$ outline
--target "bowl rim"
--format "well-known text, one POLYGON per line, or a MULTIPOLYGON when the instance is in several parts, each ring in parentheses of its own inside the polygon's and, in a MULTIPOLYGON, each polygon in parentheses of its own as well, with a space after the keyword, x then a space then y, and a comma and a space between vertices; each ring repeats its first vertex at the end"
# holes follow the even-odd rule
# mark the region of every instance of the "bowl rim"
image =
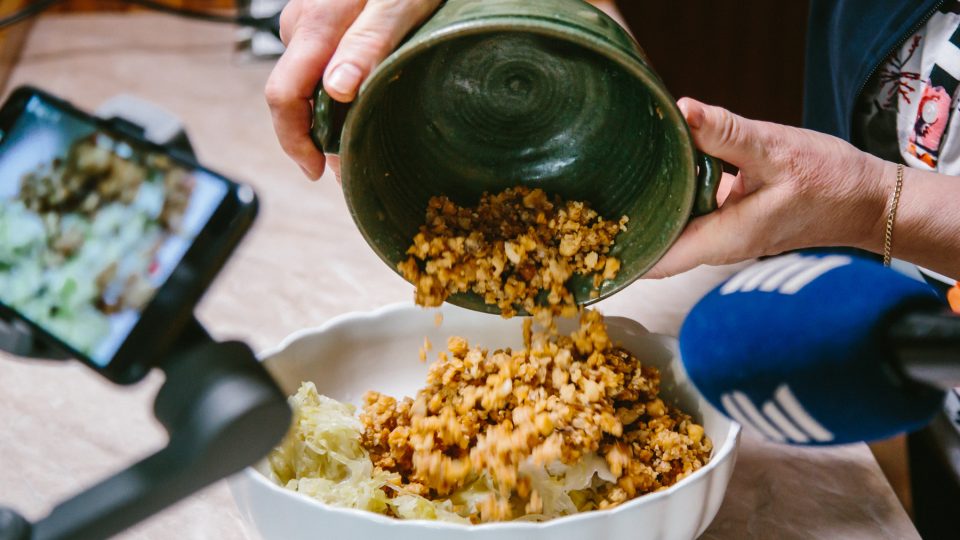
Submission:
MULTIPOLYGON (((678 239, 693 212, 696 198, 700 187, 697 179, 698 155, 690 130, 680 111, 675 99, 645 60, 620 46, 594 33, 547 19, 531 17, 520 20, 504 15, 496 15, 457 22, 441 28, 414 43, 402 45, 382 62, 362 85, 351 107, 351 112, 362 108, 376 92, 393 81, 395 65, 400 67, 430 47, 461 37, 496 32, 525 32, 570 41, 617 64, 627 73, 644 82, 649 92, 656 100, 664 117, 669 117, 682 135, 679 140, 684 162, 690 164, 691 178, 686 184, 687 196, 681 202, 679 215, 687 218, 679 221, 671 234, 664 236, 665 243, 645 267, 616 284, 599 288, 597 297, 584 299, 580 304, 586 307, 625 289, 655 265, 678 239)), ((380 259, 398 275, 403 276, 396 266, 400 261, 388 260, 387 255, 361 220, 355 209, 352 185, 354 181, 349 166, 341 170, 343 192, 351 217, 367 243, 380 259)), ((342 163, 350 163, 351 148, 350 141, 359 118, 358 114, 348 114, 343 126, 339 153, 342 163)), ((462 293, 449 297, 449 303, 478 311, 500 314, 496 306, 484 309, 483 304, 468 300, 473 293, 462 293)))
MULTIPOLYGON (((516 521, 469 524, 421 519, 399 519, 365 510, 333 506, 273 483, 268 477, 257 469, 258 464, 245 467, 239 474, 255 485, 266 488, 270 492, 285 497, 290 497, 321 510, 385 525, 404 527, 423 527, 443 529, 458 533, 504 529, 542 529, 561 526, 577 521, 587 520, 628 511, 637 506, 668 497, 685 486, 702 481, 723 463, 735 457, 741 434, 741 427, 737 422, 727 419, 728 425, 724 444, 715 448, 710 460, 706 465, 665 489, 643 495, 612 508, 587 511, 551 519, 544 522, 516 521)), ((291 333, 276 346, 267 349, 257 355, 261 363, 281 353, 300 339, 329 332, 337 328, 360 320, 380 318, 413 309, 424 310, 411 302, 396 302, 368 311, 356 311, 340 314, 315 327, 304 328, 291 333)), ((669 343, 676 355, 680 354, 675 337, 647 332, 669 343)), ((705 405, 712 407, 707 400, 702 400, 705 405)), ((456 309, 466 309, 456 305, 456 309)))

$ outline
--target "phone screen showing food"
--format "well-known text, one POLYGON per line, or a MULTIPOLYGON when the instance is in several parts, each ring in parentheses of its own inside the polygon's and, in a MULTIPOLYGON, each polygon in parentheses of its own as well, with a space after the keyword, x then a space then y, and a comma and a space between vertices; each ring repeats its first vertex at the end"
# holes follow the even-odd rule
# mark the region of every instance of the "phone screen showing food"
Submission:
POLYGON ((164 154, 108 133, 89 120, 63 109, 35 94, 28 99, 23 111, 0 138, 0 302, 99 367, 108 365, 139 320, 144 309, 176 267, 229 191, 226 181, 202 170, 186 168, 164 154))

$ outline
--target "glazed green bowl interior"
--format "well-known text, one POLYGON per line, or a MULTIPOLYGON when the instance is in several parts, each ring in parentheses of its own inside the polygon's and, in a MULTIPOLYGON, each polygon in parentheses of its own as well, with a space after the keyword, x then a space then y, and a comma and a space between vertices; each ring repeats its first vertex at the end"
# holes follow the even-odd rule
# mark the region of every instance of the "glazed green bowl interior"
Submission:
MULTIPOLYGON (((394 58, 364 88, 345 124, 342 179, 347 201, 354 218, 369 244, 394 270, 423 222, 428 198, 443 194, 462 205, 475 205, 484 191, 495 192, 520 184, 540 188, 569 200, 585 200, 609 220, 629 216, 628 230, 618 236, 612 253, 623 261, 619 277, 601 286, 601 298, 620 290, 650 268, 671 245, 690 216, 695 190, 694 154, 689 134, 673 101, 653 74, 629 53, 601 54, 601 45, 587 45, 558 31, 479 29, 444 35, 435 42, 394 58)), ((575 277, 570 285, 579 303, 590 303, 591 278, 575 277)), ((455 305, 497 313, 474 295, 459 295, 450 299, 455 305)))

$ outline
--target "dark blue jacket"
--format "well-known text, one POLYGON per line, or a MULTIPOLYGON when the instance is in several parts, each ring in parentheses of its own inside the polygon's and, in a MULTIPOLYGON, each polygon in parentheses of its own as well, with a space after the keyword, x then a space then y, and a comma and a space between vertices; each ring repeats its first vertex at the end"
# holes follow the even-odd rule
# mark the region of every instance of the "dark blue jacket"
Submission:
POLYGON ((944 0, 811 0, 807 42, 804 102, 804 125, 809 128, 850 140, 852 115, 856 101, 863 87, 878 65, 892 52, 919 29, 944 0))
MULTIPOLYGON (((850 142, 853 112, 860 93, 875 69, 925 23, 945 0, 810 0, 806 58, 803 122, 805 127, 840 137, 850 142)), ((928 281, 944 298, 947 286, 929 277, 928 281)))

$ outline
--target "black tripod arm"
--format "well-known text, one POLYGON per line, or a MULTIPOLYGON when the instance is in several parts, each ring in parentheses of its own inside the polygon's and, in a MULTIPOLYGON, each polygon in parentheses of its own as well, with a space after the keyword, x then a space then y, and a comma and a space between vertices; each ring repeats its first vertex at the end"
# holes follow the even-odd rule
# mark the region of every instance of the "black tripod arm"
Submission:
POLYGON ((242 343, 208 343, 180 355, 167 371, 168 378, 157 399, 156 413, 170 433, 169 443, 163 449, 55 507, 49 515, 33 525, 31 538, 35 540, 100 539, 117 533, 216 481, 236 472, 264 457, 287 431, 292 415, 285 398, 257 361, 250 349, 242 343))

